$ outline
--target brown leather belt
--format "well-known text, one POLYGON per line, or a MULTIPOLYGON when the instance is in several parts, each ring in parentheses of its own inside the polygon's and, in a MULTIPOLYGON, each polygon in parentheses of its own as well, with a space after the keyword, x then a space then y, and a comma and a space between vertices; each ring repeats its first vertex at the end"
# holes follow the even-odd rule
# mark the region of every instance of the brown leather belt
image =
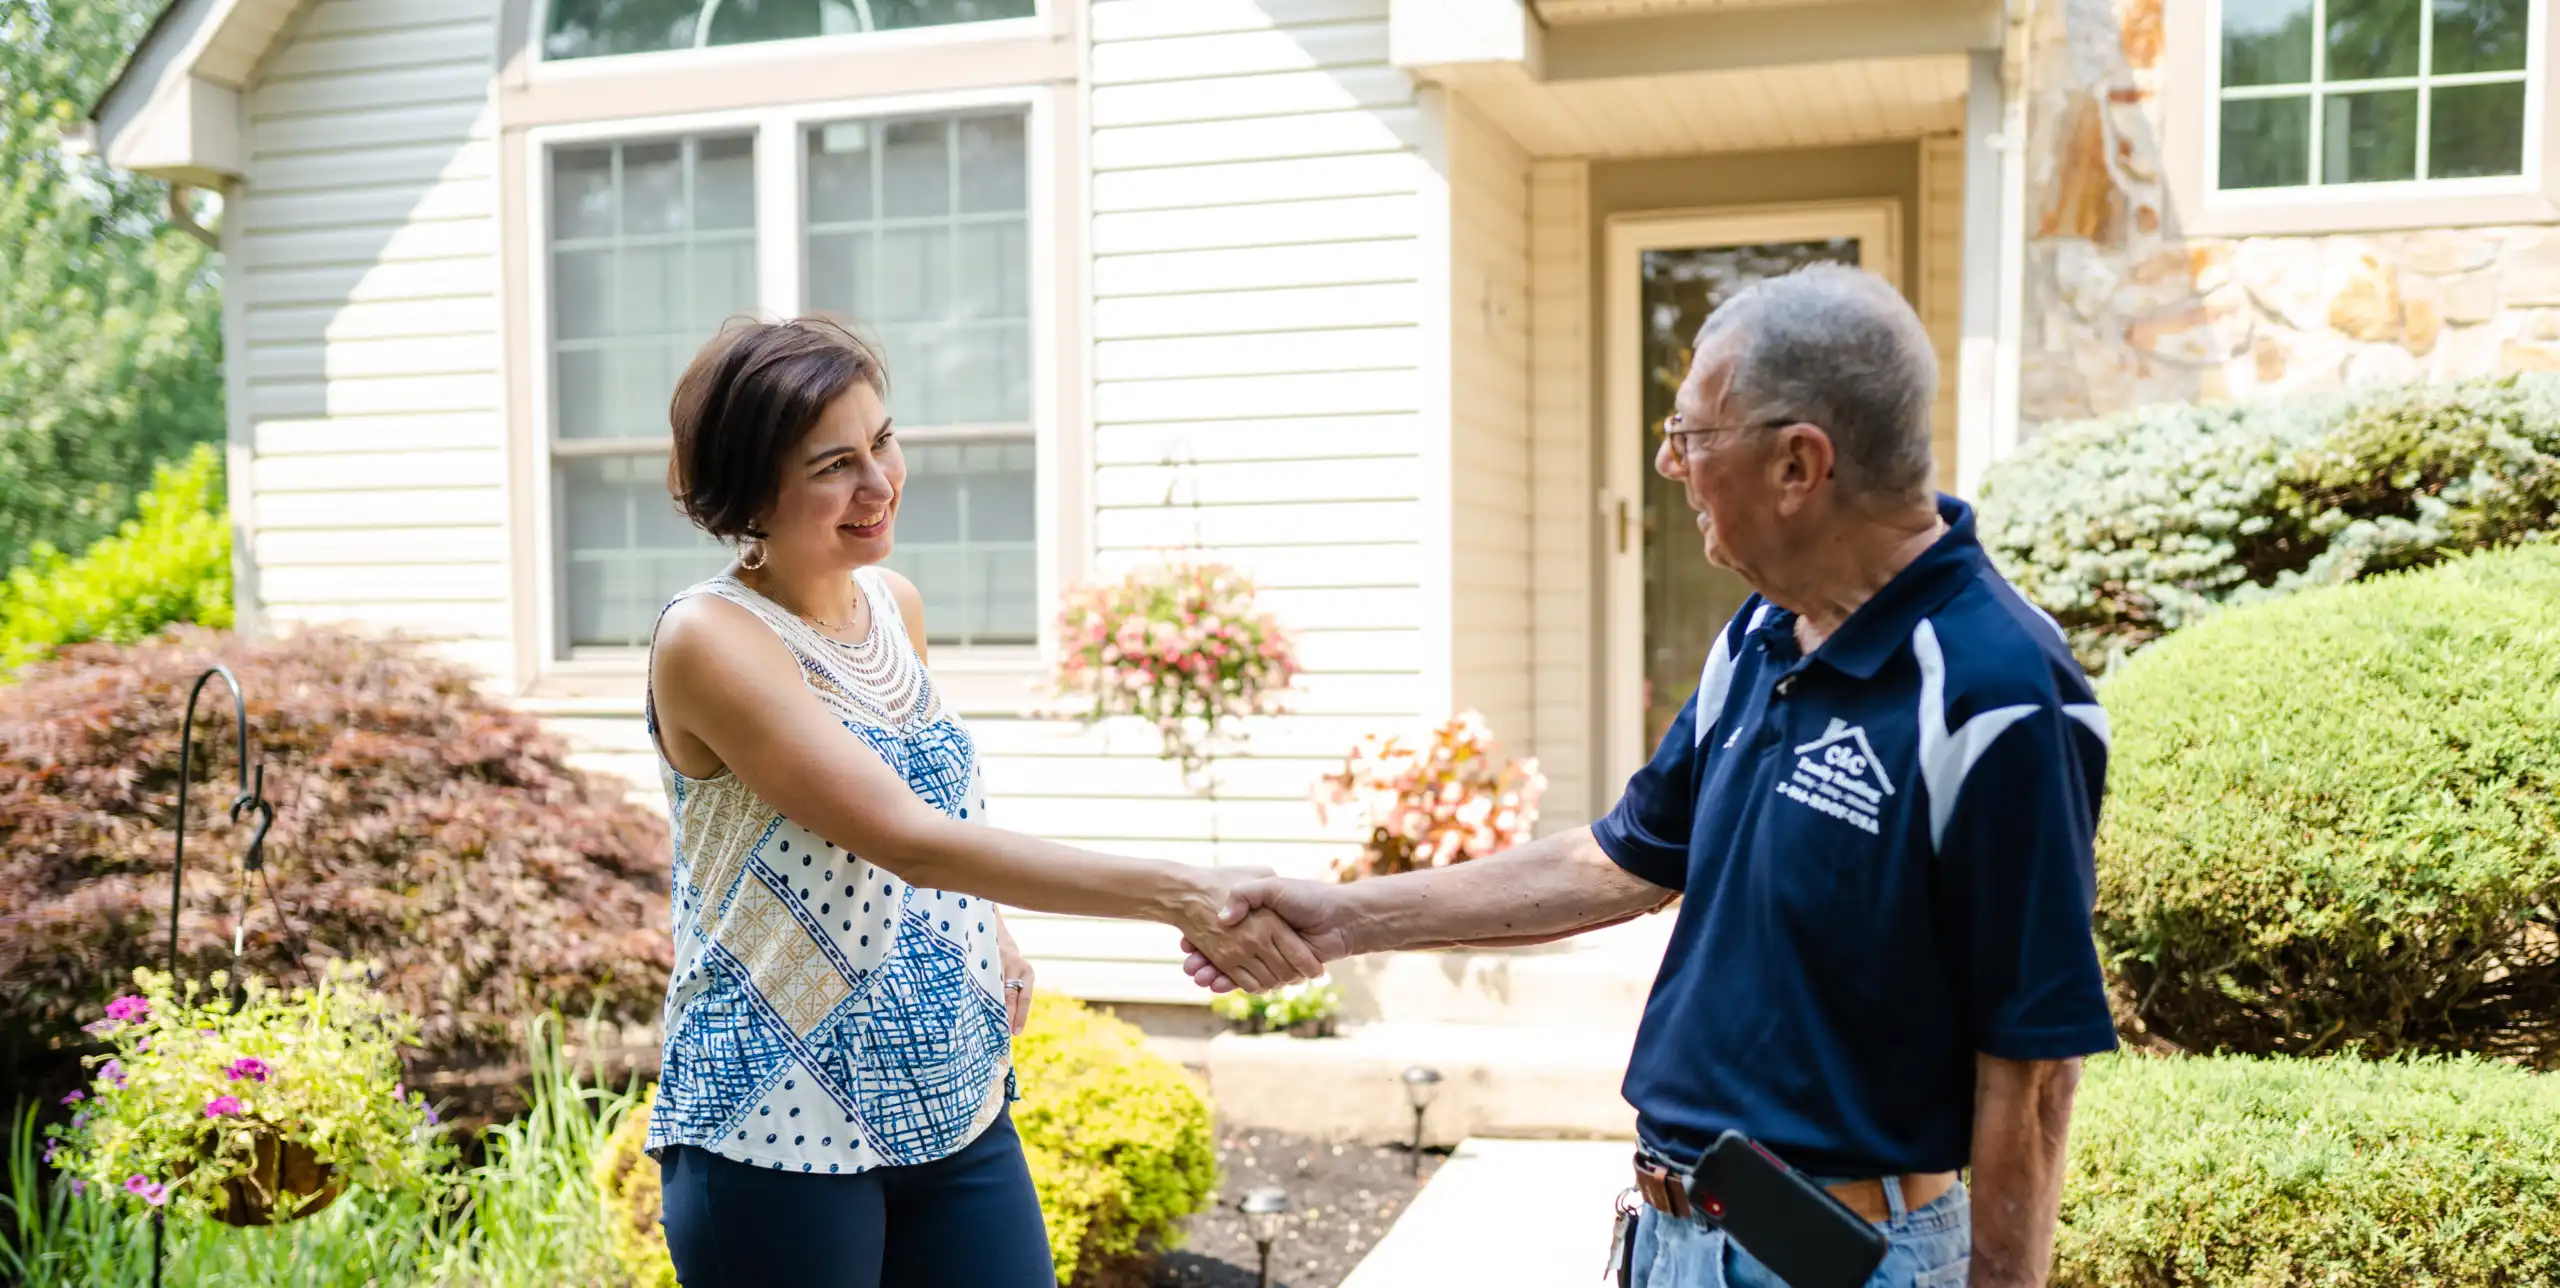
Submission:
MULTIPOLYGON (((1697 1214, 1715 1220, 1724 1215, 1719 1201, 1705 1197, 1693 1210, 1685 1178, 1654 1161, 1640 1156, 1635 1161, 1636 1188, 1648 1205, 1674 1218, 1687 1219, 1697 1214)), ((1826 1186, 1826 1190, 1863 1219, 1881 1225, 1891 1218, 1882 1179, 1864 1178, 1826 1186)), ((1899 1177, 1906 1211, 1916 1210, 1948 1193, 1958 1181, 1954 1171, 1923 1174, 1904 1174, 1899 1177)))

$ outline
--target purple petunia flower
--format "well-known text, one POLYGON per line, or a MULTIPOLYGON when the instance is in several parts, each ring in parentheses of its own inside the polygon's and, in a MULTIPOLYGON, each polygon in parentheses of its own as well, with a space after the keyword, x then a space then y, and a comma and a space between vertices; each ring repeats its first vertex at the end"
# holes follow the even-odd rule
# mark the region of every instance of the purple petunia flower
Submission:
POLYGON ((125 1183, 124 1188, 154 1207, 165 1203, 167 1192, 166 1185, 151 1181, 141 1174, 133 1174, 125 1183))
POLYGON ((253 1057, 243 1057, 233 1062, 226 1071, 230 1080, 252 1079, 262 1084, 268 1081, 273 1069, 266 1061, 253 1057))
POLYGON ((76 1197, 85 1194, 85 1180, 74 1177, 70 1183, 72 1192, 76 1197))
POLYGON ((126 1086, 126 1079, 119 1060, 110 1059, 100 1066, 98 1075, 108 1080, 115 1086, 120 1089, 126 1086))
POLYGON ((65 1106, 78 1104, 87 1098, 85 1092, 75 1089, 64 1096, 60 1103, 65 1106))
POLYGON ((111 1032, 120 1026, 118 1022, 111 1019, 102 1019, 82 1026, 82 1031, 92 1035, 101 1036, 111 1032))
POLYGON ((426 1124, 432 1126, 439 1124, 439 1116, 433 1106, 427 1105, 422 1107, 426 1124))
POLYGON ((127 995, 116 998, 107 1005, 106 1014, 109 1019, 121 1022, 138 1022, 148 1017, 150 1006, 146 998, 136 995, 127 995))
POLYGON ((204 1107, 204 1115, 209 1118, 240 1114, 244 1111, 242 1103, 236 1096, 224 1095, 209 1100, 204 1107))

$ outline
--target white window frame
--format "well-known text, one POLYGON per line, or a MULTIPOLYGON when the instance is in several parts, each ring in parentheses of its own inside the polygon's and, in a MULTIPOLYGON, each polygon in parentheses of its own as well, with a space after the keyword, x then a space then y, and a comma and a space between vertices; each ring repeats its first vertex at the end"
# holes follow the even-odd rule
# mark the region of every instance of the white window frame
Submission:
POLYGON ((606 78, 640 75, 679 66, 687 69, 725 64, 750 65, 768 58, 774 48, 823 57, 879 57, 922 46, 940 46, 1039 36, 1048 32, 1057 0, 1034 0, 1034 14, 1025 17, 939 24, 882 30, 554 60, 546 52, 550 0, 538 0, 528 52, 539 75, 547 79, 588 76, 606 78))
MULTIPOLYGON (((559 147, 754 130, 758 315, 787 318, 803 311, 805 174, 802 132, 809 125, 1015 108, 1025 112, 1031 383, 1030 429, 1034 448, 1037 641, 1029 645, 946 646, 934 653, 936 675, 964 706, 1020 704, 1055 640, 1050 606, 1063 590, 1060 562, 1048 554, 1063 545, 1062 418, 1059 317, 1061 221, 1055 122, 1057 91, 1045 85, 1017 85, 536 127, 525 131, 522 158, 527 181, 521 235, 525 259, 529 417, 524 430, 531 445, 530 506, 533 612, 516 614, 520 626, 533 629, 536 664, 550 688, 579 691, 630 689, 645 670, 645 649, 599 649, 572 654, 564 647, 561 587, 564 551, 557 527, 550 262, 550 154, 559 147)), ((628 66, 633 56, 576 60, 628 66)), ((983 432, 980 427, 952 426, 952 439, 983 432)))
POLYGON ((2331 0, 2311 0, 2313 41, 2310 81, 2226 92, 2223 83, 2221 30, 2225 0, 2209 0, 2212 39, 2208 48, 2209 121, 2205 172, 2215 200, 2235 205, 2291 203, 2312 196, 2346 194, 2372 200, 2415 197, 2478 197, 2537 191, 2542 181, 2541 112, 2546 66, 2542 54, 2543 28, 2549 10, 2544 0, 2529 0, 2524 70, 2435 76, 2431 72, 2434 0, 2422 0, 2417 73, 2411 76, 2333 81, 2327 78, 2326 11, 2331 0), (2429 157, 2432 87, 2514 83, 2520 79, 2525 88, 2522 169, 2519 175, 2324 184, 2323 180, 2325 112, 2320 109, 2328 95, 2369 91, 2417 90, 2415 165, 2422 175, 2429 157), (2247 99, 2305 98, 2310 106, 2307 141, 2310 182, 2288 187, 2225 189, 2220 184, 2222 105, 2232 97, 2247 99))
MULTIPOLYGON (((2549 0, 2528 0, 2523 173, 2516 176, 2403 180, 2227 190, 2220 186, 2223 0, 2167 5, 2163 72, 2163 173, 2180 233, 2192 236, 2243 236, 2384 231, 2415 228, 2560 221, 2560 105, 2546 83, 2559 63, 2549 0)), ((2315 0, 2310 160, 2315 176, 2322 161, 2320 95, 2344 90, 2411 88, 2513 78, 2507 73, 2437 77, 2430 72, 2433 21, 2423 21, 2418 75, 2322 83, 2326 62, 2325 19, 2328 0, 2315 0)), ((2418 148, 2422 159, 2428 145, 2429 99, 2421 92, 2418 148)), ((2246 87, 2239 96, 2257 97, 2256 87, 2246 87)), ((2271 87, 2266 97, 2291 96, 2271 87)))

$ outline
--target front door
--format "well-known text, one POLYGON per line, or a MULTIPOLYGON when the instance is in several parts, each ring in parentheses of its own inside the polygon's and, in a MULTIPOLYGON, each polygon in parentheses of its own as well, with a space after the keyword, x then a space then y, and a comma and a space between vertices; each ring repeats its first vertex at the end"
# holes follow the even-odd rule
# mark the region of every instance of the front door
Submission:
POLYGON ((1711 311, 1753 282, 1820 260, 1854 264, 1900 284, 1897 210, 1889 201, 1866 201, 1615 217, 1606 226, 1607 393, 1601 430, 1604 563, 1608 570, 1604 599, 1605 782, 1618 783, 1642 764, 1695 688, 1708 647, 1749 592, 1738 576, 1709 566, 1681 483, 1663 478, 1652 468, 1660 430, 1689 364, 1694 336, 1711 311))

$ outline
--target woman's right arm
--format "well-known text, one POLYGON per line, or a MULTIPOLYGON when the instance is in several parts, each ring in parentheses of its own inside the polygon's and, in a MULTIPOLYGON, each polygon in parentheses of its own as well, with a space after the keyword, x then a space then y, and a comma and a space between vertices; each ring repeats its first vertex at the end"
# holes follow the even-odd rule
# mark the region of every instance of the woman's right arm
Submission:
POLYGON ((1178 928, 1241 987, 1256 991, 1318 974, 1323 963, 1286 924, 1267 912, 1232 928, 1219 924, 1234 885, 1258 873, 1101 854, 950 818, 921 799, 867 744, 832 718, 808 691, 791 651, 745 609, 712 596, 697 596, 674 606, 661 619, 652 653, 651 682, 663 740, 681 735, 702 744, 762 799, 807 830, 916 885, 962 893, 1029 910, 1154 921, 1178 928))

